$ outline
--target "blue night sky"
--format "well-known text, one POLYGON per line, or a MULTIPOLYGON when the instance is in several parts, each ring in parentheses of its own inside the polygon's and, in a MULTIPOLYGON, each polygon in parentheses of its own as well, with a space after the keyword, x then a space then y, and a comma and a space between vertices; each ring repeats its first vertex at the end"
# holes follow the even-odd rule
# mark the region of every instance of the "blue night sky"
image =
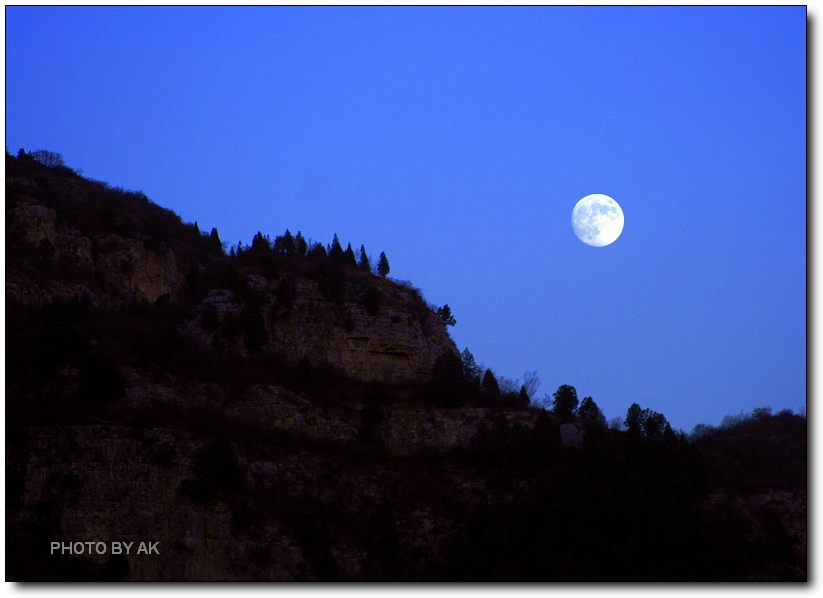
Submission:
POLYGON ((654 7, 114 8, 6 7, 6 148, 50 149, 88 177, 139 191, 206 231, 215 226, 226 244, 249 243, 258 230, 273 237, 289 229, 315 241, 363 244, 374 259, 385 250, 394 278, 411 281, 433 305, 449 304, 458 322, 450 331, 460 350, 468 346, 479 363, 508 379, 536 369, 542 381, 537 398, 568 383, 596 401, 608 419, 624 415, 633 402, 663 413, 676 429, 686 430, 761 406, 799 411, 806 402, 806 8, 800 7, 654 7), (621 238, 604 248, 589 247, 576 239, 570 211, 581 197, 604 193, 618 201, 627 218, 621 238))

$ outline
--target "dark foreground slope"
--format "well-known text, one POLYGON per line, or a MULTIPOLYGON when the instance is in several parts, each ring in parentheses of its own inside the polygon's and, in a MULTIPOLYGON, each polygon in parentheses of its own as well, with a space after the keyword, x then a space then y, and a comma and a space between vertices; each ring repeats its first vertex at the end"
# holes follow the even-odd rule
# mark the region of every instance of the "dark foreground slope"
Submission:
POLYGON ((754 424, 771 428, 758 445, 736 436, 708 435, 695 444, 676 434, 631 434, 568 420, 485 390, 467 377, 441 319, 410 285, 393 282, 339 259, 335 249, 299 248, 262 237, 226 256, 216 230, 206 235, 140 194, 89 181, 66 168, 47 168, 31 159, 6 157, 6 568, 8 580, 630 580, 805 580, 805 476, 805 420, 795 416, 769 416, 754 424), (751 456, 774 465, 764 470, 751 456))

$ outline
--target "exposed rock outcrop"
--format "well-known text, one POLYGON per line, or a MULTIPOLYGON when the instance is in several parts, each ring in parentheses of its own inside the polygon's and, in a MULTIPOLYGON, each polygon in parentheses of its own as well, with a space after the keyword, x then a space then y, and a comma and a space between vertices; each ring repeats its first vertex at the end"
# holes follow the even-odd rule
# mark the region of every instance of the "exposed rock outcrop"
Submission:
POLYGON ((161 254, 147 248, 143 239, 128 239, 115 234, 91 238, 59 219, 55 210, 38 203, 32 198, 24 198, 8 215, 7 227, 21 232, 23 242, 29 245, 34 253, 33 258, 56 270, 56 275, 41 279, 34 279, 14 264, 7 270, 6 287, 7 298, 25 304, 41 306, 60 300, 73 299, 86 294, 97 307, 116 308, 123 304, 145 301, 153 303, 163 295, 174 296, 181 286, 183 278, 172 250, 168 249, 161 254), (79 280, 73 284, 67 278, 72 276, 79 280))
MULTIPOLYGON (((40 570, 61 565, 50 553, 52 541, 63 546, 80 542, 104 543, 106 552, 67 556, 63 561, 88 562, 87 569, 99 572, 111 568, 111 542, 134 542, 118 579, 164 581, 187 580, 317 580, 318 549, 333 563, 337 579, 366 579, 373 568, 362 533, 342 525, 333 531, 328 547, 305 535, 305 520, 295 521, 287 514, 302 510, 301 501, 343 509, 350 519, 366 526, 389 492, 403 492, 403 472, 395 470, 340 470, 332 457, 283 450, 265 460, 237 449, 240 484, 255 488, 251 498, 238 497, 230 490, 214 496, 199 496, 206 445, 174 430, 153 429, 140 432, 129 428, 90 426, 66 426, 43 428, 29 427, 17 432, 26 437, 17 448, 7 451, 11 501, 6 520, 8 538, 30 537, 35 529, 40 540, 25 548, 43 552, 22 560, 33 569, 15 567, 16 574, 46 579, 66 573, 59 570, 40 570), (140 543, 156 543, 158 553, 136 553, 140 543)), ((414 509, 402 504, 387 515, 400 536, 399 546, 408 546, 407 564, 419 559, 421 568, 446 549, 455 532, 454 522, 429 508, 414 509)), ((451 484, 457 496, 464 491, 446 476, 440 484, 451 484)))
POLYGON ((177 263, 173 250, 169 249, 161 254, 146 248, 144 241, 125 239, 113 235, 99 241, 101 245, 106 248, 105 254, 101 251, 94 265, 96 271, 108 284, 112 285, 122 293, 136 301, 145 300, 152 304, 165 294, 174 299, 182 285, 183 276, 177 263))
POLYGON ((161 411, 169 408, 210 411, 220 410, 225 422, 232 422, 239 430, 245 426, 298 434, 324 443, 350 443, 361 437, 367 426, 389 455, 400 457, 412 455, 444 453, 454 448, 466 448, 482 423, 491 426, 495 418, 502 412, 510 428, 518 424, 531 428, 539 417, 536 411, 472 406, 449 409, 417 404, 366 405, 361 403, 347 404, 342 403, 320 404, 299 393, 274 384, 252 387, 239 398, 229 399, 219 386, 201 384, 190 385, 184 392, 144 379, 132 371, 129 376, 129 388, 126 400, 137 408, 161 411))
MULTIPOLYGON (((397 456, 406 456, 421 453, 434 453, 443 452, 456 447, 467 447, 471 438, 476 434, 482 422, 490 426, 500 409, 468 407, 456 409, 445 409, 421 406, 401 405, 394 405, 387 408, 382 428, 382 432, 386 447, 390 454, 397 456)), ((537 418, 536 413, 530 411, 513 410, 504 412, 508 423, 511 427, 519 423, 532 428, 537 418)))
MULTIPOLYGON (((294 363, 305 356, 313 364, 328 363, 342 370, 353 379, 388 383, 425 382, 431 378, 434 361, 447 350, 457 353, 457 348, 448 334, 441 318, 430 309, 414 291, 388 281, 372 281, 379 285, 384 301, 377 314, 370 314, 357 298, 362 289, 354 283, 344 302, 338 304, 325 298, 317 281, 309 278, 288 279, 295 290, 294 302, 286 309, 278 305, 277 286, 286 282, 258 278, 253 282, 261 304, 261 312, 269 341, 267 345, 288 358, 294 363)), ((239 300, 230 289, 214 289, 208 292, 195 316, 188 324, 187 331, 209 345, 213 342, 213 334, 207 334, 199 324, 208 306, 213 306, 221 322, 231 317, 239 317, 248 301, 239 300)))
MULTIPOLYGON (((268 521, 250 534, 227 503, 220 500, 202 504, 186 493, 186 481, 196 477, 196 457, 202 446, 172 430, 153 430, 137 435, 130 429, 91 427, 65 427, 61 428, 26 429, 28 454, 17 458, 16 469, 25 472, 24 483, 17 497, 19 510, 6 522, 13 535, 17 529, 37 529, 38 506, 41 512, 45 505, 61 505, 40 524, 38 532, 50 540, 35 547, 48 555, 51 543, 102 542, 109 548, 104 554, 84 553, 92 564, 103 565, 112 558, 111 542, 135 542, 127 558, 128 569, 123 578, 130 580, 291 580, 306 574, 306 564, 292 532, 284 531, 285 522, 268 521), (140 542, 157 543, 158 554, 136 554, 140 542)), ((276 478, 290 475, 288 463, 278 462, 278 470, 272 471, 260 463, 242 464, 255 475, 266 477, 271 485, 276 478)), ((36 572, 48 576, 48 571, 36 572)))
MULTIPOLYGON (((186 277, 204 270, 219 271, 230 258, 212 255, 192 241, 198 236, 170 212, 150 203, 142 194, 116 191, 78 177, 61 178, 50 171, 39 170, 8 157, 6 164, 22 170, 7 179, 7 233, 12 249, 6 271, 6 300, 22 306, 44 307, 55 302, 87 298, 96 307, 113 312, 130 306, 155 303, 164 297, 174 304, 189 285, 189 301, 195 291, 186 277), (187 254, 179 256, 181 246, 187 254)), ((260 268, 240 266, 236 275, 256 296, 266 331, 266 347, 294 362, 306 357, 312 364, 328 364, 356 380, 395 383, 424 382, 430 379, 433 363, 446 350, 458 352, 441 319, 413 288, 358 271, 347 274, 337 297, 330 299, 323 291, 322 274, 261 273, 260 268), (362 299, 366 288, 379 289, 380 307, 367 310, 362 299)), ((180 328, 210 347, 216 332, 206 333, 199 324, 208 305, 215 307, 219 321, 239 317, 251 299, 219 285, 202 291, 202 304, 180 328)), ((227 344, 244 351, 242 340, 222 337, 227 344)))

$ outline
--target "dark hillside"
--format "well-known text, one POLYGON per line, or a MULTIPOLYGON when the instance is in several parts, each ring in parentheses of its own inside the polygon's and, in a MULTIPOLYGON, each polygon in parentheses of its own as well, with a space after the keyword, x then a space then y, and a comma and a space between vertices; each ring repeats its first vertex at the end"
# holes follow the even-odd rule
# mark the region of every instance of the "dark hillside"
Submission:
POLYGON ((783 412, 773 415, 764 413, 760 416, 745 417, 737 424, 699 438, 696 443, 706 458, 710 491, 715 492, 735 492, 744 494, 765 493, 775 491, 804 492, 807 487, 807 434, 808 424, 805 418, 789 412, 783 412))
POLYGON ((717 560, 731 571, 759 571, 752 579, 796 579, 801 568, 805 571, 807 556, 807 420, 789 412, 780 412, 773 416, 768 408, 758 408, 749 416, 726 417, 727 424, 700 437, 694 442, 702 454, 706 464, 709 498, 706 516, 711 523, 718 554, 717 560))
POLYGON ((673 431, 663 415, 632 404, 623 430, 610 429, 591 396, 579 403, 574 386, 559 387, 552 411, 533 406, 524 385, 518 394, 478 367, 468 350, 460 354, 446 330, 455 323, 448 306, 430 306, 411 284, 389 278, 386 253, 376 265, 335 238, 326 246, 287 230, 273 239, 260 232, 246 245, 224 248, 216 228, 204 232, 141 194, 86 179, 65 166, 46 166, 32 155, 6 156, 6 580, 187 580, 680 581, 805 580, 806 419, 790 414, 770 415, 693 439, 673 431), (157 543, 160 553, 113 553, 119 542, 157 543), (85 542, 101 543, 105 551, 75 550, 85 542))

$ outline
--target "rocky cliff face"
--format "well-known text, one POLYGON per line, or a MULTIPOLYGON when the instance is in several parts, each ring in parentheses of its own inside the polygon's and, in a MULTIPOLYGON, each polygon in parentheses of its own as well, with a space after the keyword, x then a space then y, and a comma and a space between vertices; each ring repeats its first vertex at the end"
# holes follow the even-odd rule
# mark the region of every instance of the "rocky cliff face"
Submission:
MULTIPOLYGON (((404 383, 420 383, 430 380, 434 363, 446 350, 458 353, 439 316, 430 309, 414 291, 388 281, 373 279, 370 284, 379 285, 383 303, 377 314, 370 314, 357 299, 363 292, 362 284, 350 283, 346 300, 336 303, 325 298, 317 280, 302 277, 274 280, 251 274, 249 278, 259 302, 268 340, 268 345, 295 363, 304 356, 313 364, 326 363, 338 368, 354 379, 367 382, 404 383), (278 287, 288 284, 294 289, 294 298, 287 308, 280 306, 277 299, 278 287)), ((214 308, 220 322, 240 317, 248 301, 238 298, 230 289, 214 289, 209 291, 187 326, 187 332, 211 347, 218 332, 207 333, 200 324, 209 306, 214 308)))
POLYGON ((56 301, 88 296, 96 306, 115 309, 125 304, 145 301, 152 304, 163 295, 175 296, 182 283, 183 279, 173 251, 168 249, 160 253, 146 248, 144 240, 126 238, 113 234, 94 236, 86 235, 58 217, 56 210, 38 203, 35 197, 22 193, 7 216, 7 226, 22 236, 21 242, 30 248, 31 259, 44 270, 55 270, 52 276, 44 277, 33 277, 24 264, 13 264, 7 271, 6 284, 6 297, 19 303, 36 306, 43 306, 56 301))
MULTIPOLYGON (((485 408, 440 409, 424 405, 321 403, 276 384, 250 386, 239 397, 212 383, 181 384, 170 377, 155 381, 130 368, 124 372, 127 391, 117 411, 137 414, 137 419, 117 424, 27 426, 13 429, 7 446, 8 494, 6 525, 9 536, 24 549, 11 560, 15 579, 64 579, 79 578, 145 580, 254 580, 385 579, 400 560, 405 575, 416 580, 447 559, 458 529, 450 504, 476 505, 480 497, 495 493, 461 469, 420 467, 408 458, 427 458, 469 445, 481 422, 490 425, 500 409, 485 408), (393 561, 376 561, 373 534, 384 534, 393 561), (76 552, 77 543, 103 543, 104 553, 76 552), (113 556, 111 546, 115 543, 135 543, 131 554, 113 556), (186 421, 185 426, 168 427, 158 424, 158 417, 186 421), (140 543, 156 543, 159 553, 136 553, 140 543), (60 542, 61 549, 52 554, 52 542, 60 542), (70 543, 75 550, 61 553, 70 543)), ((513 409, 505 413, 510 424, 534 425, 535 413, 513 409)), ((60 374, 60 388, 76 385, 75 375, 68 369, 60 374)))
MULTIPOLYGON (((221 411, 222 417, 240 428, 246 425, 260 426, 275 433, 295 433, 322 443, 354 443, 367 432, 393 457, 445 453, 453 448, 466 448, 482 423, 491 426, 495 418, 502 413, 510 427, 517 425, 533 427, 538 416, 537 410, 469 406, 449 409, 414 403, 365 404, 360 402, 320 404, 304 395, 275 384, 252 386, 241 397, 229 398, 221 388, 210 385, 191 385, 185 392, 172 390, 168 385, 150 382, 132 371, 129 376, 128 402, 138 409, 201 409, 207 412, 221 411)), ((580 431, 572 424, 565 424, 566 428, 580 431)))
MULTIPOLYGON (((293 538, 281 531, 282 523, 268 522, 251 538, 239 525, 233 525, 233 513, 225 502, 203 505, 185 493, 185 481, 194 475, 195 459, 199 444, 181 436, 178 431, 155 429, 139 435, 128 429, 93 427, 62 427, 51 429, 25 429, 30 456, 17 465, 26 474, 19 495, 21 513, 6 524, 13 529, 35 529, 46 538, 56 539, 65 545, 87 541, 104 542, 104 553, 80 551, 92 566, 102 567, 112 559, 111 542, 135 542, 122 577, 131 580, 220 580, 252 578, 263 580, 289 580, 299 575, 302 555, 293 538), (156 543, 158 554, 137 554, 141 542, 156 543), (55 507, 42 522, 35 521, 44 504, 55 507)), ((43 552, 38 560, 44 568, 59 566, 57 559, 52 557, 50 540, 32 548, 43 552)), ((245 464, 249 472, 267 472, 264 463, 245 464)), ((278 469, 285 469, 285 463, 279 462, 278 469)), ((47 577, 50 571, 36 572, 47 577)))
POLYGON ((229 257, 207 255, 191 243, 190 229, 147 201, 74 177, 7 160, 7 303, 16 313, 34 321, 36 329, 19 331, 24 354, 32 350, 33 378, 13 387, 19 396, 7 446, 8 488, 6 528, 19 547, 9 569, 13 579, 237 580, 380 579, 392 574, 397 558, 405 559, 404 571, 420 575, 447 551, 456 527, 437 501, 398 500, 434 483, 433 497, 446 494, 459 502, 476 490, 463 478, 442 471, 435 479, 394 459, 466 447, 481 421, 493 419, 493 409, 445 410, 410 403, 404 406, 351 400, 322 401, 322 388, 309 394, 267 378, 265 368, 252 380, 235 385, 232 372, 192 379, 155 356, 168 354, 168 332, 153 346, 154 326, 172 327, 188 351, 255 364, 271 353, 286 370, 304 359, 313 372, 331 371, 347 388, 366 384, 421 385, 429 381, 436 358, 456 349, 443 323, 414 288, 360 272, 346 274, 344 287, 331 299, 310 264, 293 272, 288 264, 265 275, 258 266, 238 264, 231 286, 220 285, 229 257), (72 318, 48 330, 35 320, 52 306, 69 301, 91 305, 91 328, 72 318), (264 330, 263 345, 252 351, 243 340, 250 309, 259 313, 264 330), (87 403, 86 390, 103 379, 116 381, 101 394, 123 392, 114 402, 87 403), (33 368, 43 350, 57 359, 42 382, 33 368), (108 332, 100 321, 118 322, 119 314, 136 321, 127 331, 108 332), (381 305, 367 309, 362 298, 366 289, 378 290, 381 305), (129 554, 112 554, 114 543, 135 543, 129 554), (385 547, 373 545, 375 533, 396 554, 381 561, 385 547), (139 544, 154 545, 159 553, 137 553, 139 544), (114 368, 92 369, 96 355, 114 368), (65 334, 78 342, 66 349, 65 334), (203 325, 210 312, 217 321, 203 325), (142 357, 132 365, 134 350, 142 357))
POLYGON ((259 268, 241 266, 236 277, 247 294, 220 287, 217 278, 200 283, 210 285, 195 292, 186 288, 188 272, 218 270, 229 258, 209 256, 192 243, 193 232, 176 217, 137 194, 121 193, 77 177, 62 177, 42 168, 34 169, 7 157, 7 236, 10 240, 6 276, 6 300, 22 306, 43 307, 61 300, 87 298, 101 310, 116 311, 138 304, 152 305, 163 299, 175 304, 181 293, 201 294, 200 305, 180 323, 180 330, 211 347, 215 336, 244 352, 243 343, 217 331, 206 332, 199 323, 208 305, 216 309, 220 322, 240 317, 250 300, 259 303, 266 332, 266 347, 294 362, 305 357, 315 364, 326 363, 357 380, 396 383, 428 381, 435 360, 446 350, 457 351, 442 322, 414 289, 360 272, 349 275, 340 294, 332 301, 321 290, 323 280, 311 275, 290 273, 261 275, 259 268), (376 313, 369 313, 362 301, 363 292, 367 287, 379 288, 382 304, 376 313), (284 288, 288 285, 288 306, 284 306, 284 288))
MULTIPOLYGON (((26 427, 16 432, 18 445, 7 450, 10 504, 7 509, 7 534, 24 552, 11 558, 16 579, 65 579, 67 575, 130 580, 317 580, 333 574, 336 579, 381 579, 390 566, 376 562, 368 532, 382 506, 388 504, 385 524, 395 537, 390 549, 400 551, 407 575, 420 576, 447 553, 456 531, 455 522, 444 508, 452 501, 474 504, 483 487, 445 471, 433 476, 388 462, 353 467, 350 456, 269 445, 263 453, 233 444, 209 444, 173 429, 97 426, 26 427), (113 558, 111 543, 135 543, 131 553, 113 558), (438 485, 430 500, 411 499, 421 488, 438 485), (104 543, 102 551, 77 550, 78 542, 104 543), (137 553, 139 543, 156 543, 158 553, 137 553), (331 528, 312 529, 317 515, 333 522, 331 528), (51 542, 62 543, 55 556, 51 542), (333 564, 333 571, 324 569, 323 560, 333 564), (61 547, 74 546, 68 553, 61 547)), ((321 421, 306 421, 300 428, 345 439, 353 429, 334 430, 321 421)), ((389 445, 407 445, 420 441, 395 430, 389 433, 389 445)), ((291 414, 279 421, 300 420, 302 415, 291 414)))

